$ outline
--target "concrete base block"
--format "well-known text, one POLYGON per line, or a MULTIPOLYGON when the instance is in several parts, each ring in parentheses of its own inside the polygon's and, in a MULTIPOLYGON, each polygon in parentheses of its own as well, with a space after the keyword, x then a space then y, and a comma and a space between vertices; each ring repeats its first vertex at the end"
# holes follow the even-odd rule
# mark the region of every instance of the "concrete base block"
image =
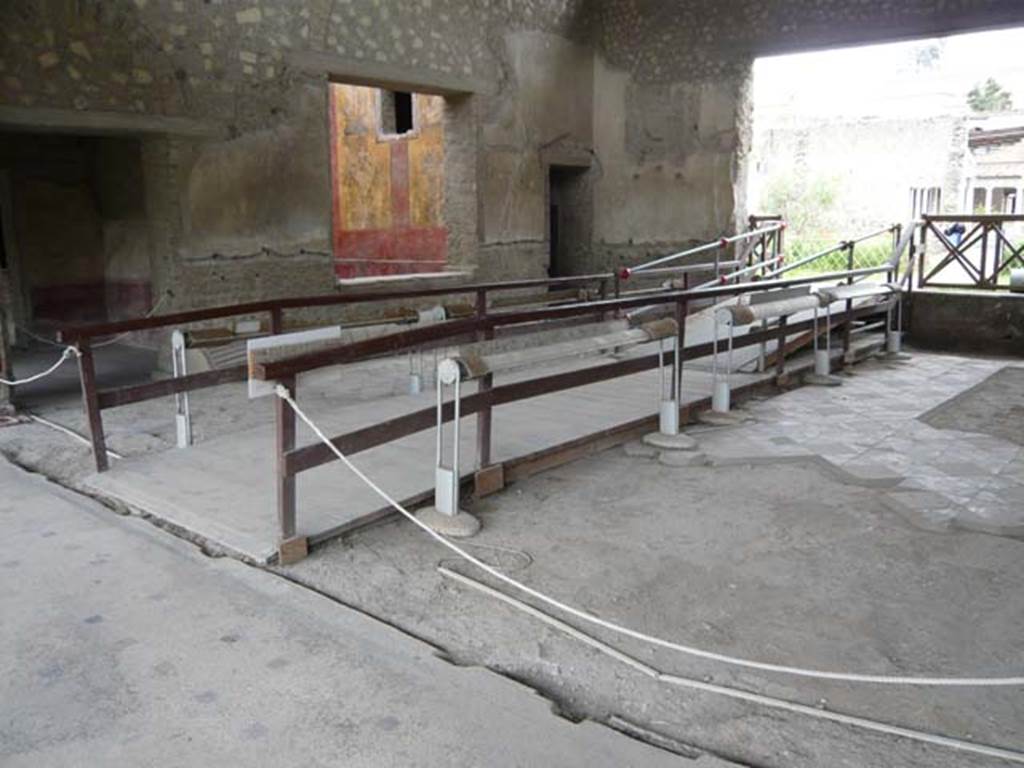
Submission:
POLYGON ((658 458, 659 463, 666 466, 677 467, 693 467, 708 466, 712 463, 705 453, 698 451, 661 451, 658 458))
POLYGON ((775 386, 785 391, 795 388, 797 384, 790 373, 784 371, 784 373, 777 375, 774 380, 775 386))
POLYGON ((641 458, 656 458, 660 451, 655 447, 647 444, 640 440, 625 443, 624 450, 627 456, 641 458))
POLYGON ((878 359, 884 362, 907 362, 912 360, 912 356, 904 352, 894 352, 882 351, 877 354, 878 359))
POLYGON ((435 507, 426 507, 416 513, 416 518, 436 532, 452 538, 467 538, 476 534, 481 529, 481 523, 475 516, 461 510, 455 515, 449 515, 440 511, 435 507))
POLYGON ((698 413, 697 418, 700 423, 712 426, 733 426, 747 422, 752 420, 751 417, 743 413, 733 410, 724 413, 712 410, 708 410, 698 413))
POLYGON ((279 546, 278 555, 278 564, 283 566, 293 564, 305 559, 308 555, 308 541, 306 537, 296 537, 281 542, 279 546))
POLYGON ((823 375, 815 373, 807 373, 804 378, 804 383, 808 385, 833 387, 842 385, 842 380, 835 376, 829 375, 823 375))
POLYGON ((474 476, 474 485, 475 495, 479 498, 495 493, 501 490, 505 487, 504 474, 504 468, 502 464, 493 464, 477 471, 474 476))
POLYGON ((693 438, 683 434, 678 434, 672 435, 659 432, 655 432, 647 434, 643 438, 643 443, 665 451, 695 451, 699 445, 693 438))

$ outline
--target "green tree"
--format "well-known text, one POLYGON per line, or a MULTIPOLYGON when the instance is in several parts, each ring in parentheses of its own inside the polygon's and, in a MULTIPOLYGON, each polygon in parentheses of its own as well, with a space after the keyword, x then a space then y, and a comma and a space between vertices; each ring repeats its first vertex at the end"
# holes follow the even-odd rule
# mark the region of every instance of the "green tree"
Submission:
POLYGON ((768 181, 763 196, 763 208, 783 215, 791 230, 811 237, 828 237, 835 229, 835 208, 839 184, 837 179, 823 176, 800 177, 791 173, 775 176, 768 181))
POLYGON ((999 83, 992 78, 988 78, 983 84, 978 84, 968 92, 967 99, 969 106, 974 112, 985 113, 1008 111, 1013 108, 1012 97, 999 83))

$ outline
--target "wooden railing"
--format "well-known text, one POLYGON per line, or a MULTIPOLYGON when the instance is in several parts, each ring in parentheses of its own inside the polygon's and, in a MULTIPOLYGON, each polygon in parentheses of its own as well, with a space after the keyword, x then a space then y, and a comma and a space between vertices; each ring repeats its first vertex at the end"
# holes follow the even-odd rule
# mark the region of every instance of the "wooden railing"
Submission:
MULTIPOLYGON (((225 318, 266 314, 269 318, 269 332, 275 334, 285 331, 285 312, 316 308, 414 300, 433 297, 472 296, 478 312, 493 293, 534 289, 546 290, 557 287, 594 285, 598 296, 605 297, 618 290, 617 276, 611 273, 532 279, 386 291, 369 291, 278 299, 221 306, 128 320, 61 328, 58 337, 62 342, 76 346, 80 353, 78 360, 83 399, 97 470, 103 472, 109 467, 102 416, 102 410, 246 379, 247 367, 242 365, 145 383, 100 390, 97 386, 94 356, 94 339, 139 331, 182 326, 225 318)), ((471 331, 476 325, 471 321, 461 324, 471 331)))
MULTIPOLYGON (((613 272, 560 277, 528 279, 385 291, 379 290, 267 300, 172 313, 129 320, 61 328, 57 337, 62 341, 77 347, 82 394, 97 470, 103 472, 109 467, 102 415, 103 410, 243 380, 247 377, 247 368, 243 365, 185 375, 163 380, 100 390, 97 385, 94 352, 96 338, 163 328, 174 328, 226 318, 266 314, 269 319, 268 328, 271 335, 285 331, 285 312, 369 303, 380 303, 468 295, 474 298, 466 313, 479 318, 489 305, 513 303, 508 300, 491 301, 494 294, 536 289, 548 294, 535 303, 563 303, 572 301, 552 289, 579 286, 595 286, 593 293, 603 299, 627 294, 644 295, 660 289, 631 287, 627 292, 621 284, 621 272, 613 272)), ((662 271, 677 273, 685 286, 693 273, 702 270, 715 271, 739 266, 736 258, 725 260, 718 255, 714 263, 681 265, 662 271)), ((493 332, 471 321, 451 328, 462 328, 472 338, 489 338, 493 332)), ((422 338, 424 344, 450 336, 435 336, 429 333, 411 338, 422 338)))
MULTIPOLYGON (((1024 236, 1015 244, 1007 226, 1024 224, 1024 215, 924 215, 921 238, 922 252, 918 262, 918 287, 927 287, 997 290, 1009 288, 1009 274, 1012 267, 1024 268, 1024 236), (929 238, 938 243, 940 256, 937 261, 927 259, 929 238)), ((1020 234, 1024 234, 1023 225, 1020 234)))
MULTIPOLYGON (((411 349, 426 343, 468 337, 490 339, 498 328, 527 325, 542 331, 545 323, 590 315, 606 316, 654 305, 671 305, 679 330, 680 363, 712 355, 713 342, 685 346, 685 319, 691 302, 742 295, 746 293, 841 280, 846 282, 884 273, 892 283, 898 268, 891 265, 817 274, 791 279, 779 279, 586 302, 555 307, 489 312, 484 301, 477 302, 478 313, 471 317, 256 364, 253 373, 256 378, 281 384, 297 400, 297 377, 302 373, 411 349)), ((489 377, 482 380, 478 391, 461 399, 461 415, 477 415, 477 475, 491 471, 491 411, 496 406, 655 369, 662 359, 660 352, 648 355, 544 376, 494 387, 489 377)), ((296 413, 280 397, 276 404, 277 495, 281 542, 288 542, 296 536, 296 480, 301 473, 335 460, 335 455, 324 443, 296 446, 296 413)), ((343 453, 353 454, 429 429, 436 424, 437 408, 432 406, 332 438, 331 442, 343 453)), ((832 327, 810 320, 790 324, 784 316, 775 328, 762 329, 735 338, 736 349, 776 339, 780 349, 786 349, 786 338, 792 334, 831 332, 831 328, 844 326, 844 352, 850 354, 850 328, 857 319, 880 312, 877 306, 853 308, 849 301, 844 312, 832 315, 832 327)), ((785 354, 775 358, 776 378, 785 374, 785 354)), ((452 402, 442 407, 442 420, 449 421, 455 416, 452 402)), ((674 363, 674 353, 665 353, 665 363, 674 363)))

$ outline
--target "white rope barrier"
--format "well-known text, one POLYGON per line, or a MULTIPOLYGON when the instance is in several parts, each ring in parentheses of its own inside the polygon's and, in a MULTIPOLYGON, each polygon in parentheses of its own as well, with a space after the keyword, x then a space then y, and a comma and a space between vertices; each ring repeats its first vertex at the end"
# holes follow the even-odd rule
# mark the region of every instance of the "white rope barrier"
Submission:
POLYGON ((1024 753, 890 724, 879 721, 816 707, 723 685, 662 672, 646 663, 526 603, 478 581, 441 565, 437 570, 445 577, 488 595, 544 623, 647 676, 660 682, 716 694, 760 705, 919 742, 1024 764, 1024 753))
POLYGON ((759 661, 719 653, 652 636, 599 617, 581 609, 573 607, 508 576, 469 553, 419 520, 372 480, 338 449, 302 410, 282 384, 275 387, 276 395, 286 401, 298 416, 344 465, 392 507, 442 545, 496 579, 557 609, 588 623, 627 637, 688 655, 738 667, 807 678, 869 684, 948 687, 979 687, 1024 686, 1024 676, 1004 677, 941 677, 878 675, 820 670, 759 661))
POLYGON ((12 387, 20 386, 34 382, 46 377, 53 373, 71 356, 80 356, 79 351, 75 347, 67 346, 60 357, 50 368, 26 378, 17 380, 9 380, 0 378, 0 384, 12 387))

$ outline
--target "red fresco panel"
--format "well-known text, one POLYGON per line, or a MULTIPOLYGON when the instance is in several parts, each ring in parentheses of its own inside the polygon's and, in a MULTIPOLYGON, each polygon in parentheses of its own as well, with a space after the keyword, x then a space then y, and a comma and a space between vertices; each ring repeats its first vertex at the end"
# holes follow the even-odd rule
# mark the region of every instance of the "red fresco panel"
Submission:
POLYGON ((396 141, 391 144, 390 167, 391 207, 392 223, 395 228, 408 227, 410 222, 410 181, 409 158, 409 146, 407 141, 396 141))
POLYGON ((443 227, 407 227, 400 229, 386 230, 382 229, 336 232, 335 243, 336 273, 339 278, 443 271, 446 263, 447 247, 447 230, 443 227))

